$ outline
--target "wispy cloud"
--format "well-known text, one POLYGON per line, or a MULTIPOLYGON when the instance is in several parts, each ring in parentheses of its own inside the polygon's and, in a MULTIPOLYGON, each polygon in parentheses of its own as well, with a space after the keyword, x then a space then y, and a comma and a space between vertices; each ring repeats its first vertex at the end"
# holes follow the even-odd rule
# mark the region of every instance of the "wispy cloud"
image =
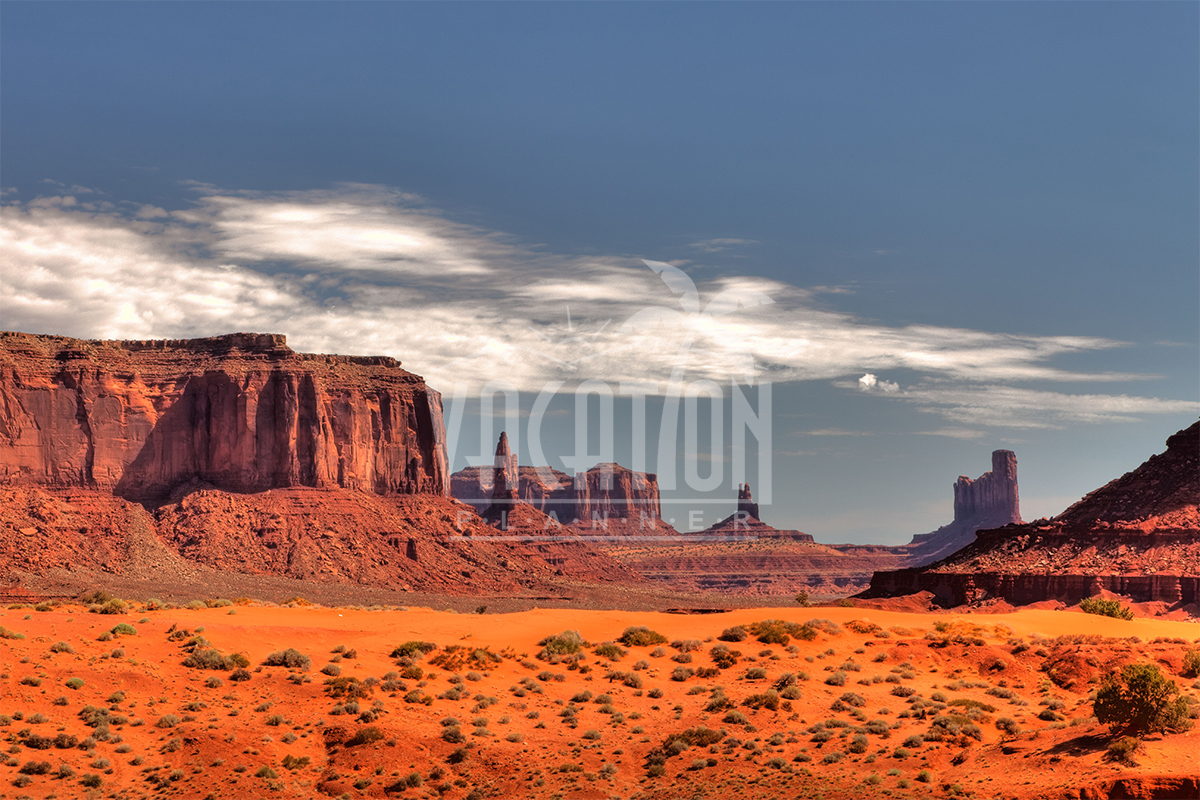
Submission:
MULTIPOLYGON (((728 275, 697 285, 702 310, 714 295, 773 300, 710 315, 680 305, 687 295, 632 258, 564 256, 527 246, 502 233, 457 223, 414 196, 383 187, 349 185, 321 191, 281 193, 235 192, 197 186, 198 199, 186 210, 116 204, 79 193, 0 207, 0 290, 5 328, 96 338, 188 337, 242 330, 284 332, 297 350, 392 355, 445 391, 458 380, 507 380, 520 389, 536 391, 548 380, 596 378, 610 382, 646 380, 663 389, 685 344, 691 345, 686 378, 725 381, 744 372, 752 359, 760 375, 774 381, 824 380, 888 400, 902 400, 947 419, 952 426, 1042 427, 1196 410, 1195 402, 1121 395, 1048 392, 1013 383, 1129 381, 1141 377, 1117 372, 1083 372, 1060 366, 1062 356, 1119 347, 1122 343, 1097 337, 1006 334, 927 325, 885 326, 816 303, 831 287, 808 289, 757 277, 728 275), (661 308, 658 325, 622 331, 622 322, 649 307, 661 308)), ((709 240, 711 246, 734 246, 747 240, 709 240)))
POLYGON ((744 245, 756 244, 757 240, 737 238, 715 238, 713 239, 703 240, 691 243, 688 246, 706 253, 714 253, 726 251, 732 248, 744 245))

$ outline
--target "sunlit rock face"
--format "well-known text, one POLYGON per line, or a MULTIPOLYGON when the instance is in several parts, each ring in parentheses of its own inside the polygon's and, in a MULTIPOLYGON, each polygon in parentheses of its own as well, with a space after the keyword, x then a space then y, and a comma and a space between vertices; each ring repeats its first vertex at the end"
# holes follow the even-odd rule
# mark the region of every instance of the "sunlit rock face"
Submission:
POLYGON ((106 489, 123 498, 144 502, 164 499, 181 486, 198 483, 229 491, 252 492, 285 487, 337 487, 381 494, 448 494, 448 480, 440 395, 392 358, 301 354, 289 349, 282 334, 240 334, 189 340, 95 341, 5 332, 0 335, 0 482, 106 489))

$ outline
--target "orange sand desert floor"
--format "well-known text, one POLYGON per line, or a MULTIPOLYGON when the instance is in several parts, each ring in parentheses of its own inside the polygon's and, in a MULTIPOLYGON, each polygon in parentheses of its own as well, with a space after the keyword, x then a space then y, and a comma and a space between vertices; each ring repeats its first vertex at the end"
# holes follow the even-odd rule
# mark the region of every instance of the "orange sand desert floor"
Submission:
POLYGON ((247 604, 151 610, 132 602, 123 614, 99 614, 79 605, 0 610, 0 798, 152 797, 659 798, 836 798, 1192 796, 1198 785, 1200 732, 1147 736, 1133 766, 1107 761, 1108 728, 1095 722, 1088 694, 1102 675, 1129 661, 1152 661, 1194 698, 1200 683, 1181 676, 1183 656, 1200 634, 1195 623, 1151 619, 1117 620, 1070 611, 1033 610, 988 615, 903 613, 848 607, 745 609, 707 616, 551 609, 509 614, 462 614, 424 609, 361 609, 247 604), (577 656, 542 653, 541 639, 576 630, 587 643, 577 656), (753 627, 767 619, 814 624, 815 638, 762 643, 790 626, 753 627), (632 626, 644 626, 666 637, 665 643, 606 648, 632 626), (264 667, 269 655, 291 648, 311 661, 264 667), (739 627, 757 630, 739 641, 721 641, 724 631, 739 627))

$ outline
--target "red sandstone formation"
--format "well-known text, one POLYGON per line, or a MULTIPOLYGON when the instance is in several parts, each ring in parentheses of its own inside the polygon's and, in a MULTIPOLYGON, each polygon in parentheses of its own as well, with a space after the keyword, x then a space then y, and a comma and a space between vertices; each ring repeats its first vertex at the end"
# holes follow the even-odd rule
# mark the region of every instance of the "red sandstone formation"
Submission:
POLYGON ((287 488, 245 495, 200 488, 152 511, 103 491, 0 485, 0 585, 24 574, 51 575, 92 571, 163 584, 202 582, 205 574, 282 576, 301 580, 453 594, 545 590, 561 577, 629 582, 633 578, 618 563, 578 542, 547 542, 536 547, 493 537, 497 533, 471 510, 446 498, 424 495, 377 495, 340 489, 287 488))
POLYGON ((505 530, 507 525, 506 520, 508 513, 518 501, 518 470, 516 454, 511 452, 508 442, 506 432, 501 432, 496 449, 492 474, 492 485, 491 502, 483 514, 484 519, 493 524, 497 524, 501 530, 505 530))
POLYGON ((976 543, 926 568, 876 573, 865 596, 891 596, 929 590, 944 604, 955 605, 999 596, 1012 603, 1028 603, 1052 599, 1070 603, 1106 591, 1128 596, 1139 602, 1160 601, 1176 606, 1200 603, 1200 422, 1168 438, 1166 451, 1090 494, 1053 519, 980 531, 976 543))
POLYGON ((736 514, 752 518, 756 520, 760 518, 759 505, 752 500, 751 488, 749 483, 739 484, 737 508, 736 514))
POLYGON ((614 463, 605 463, 596 466, 576 478, 574 486, 575 502, 575 519, 579 524, 589 525, 594 521, 612 520, 627 524, 636 525, 643 520, 646 527, 659 526, 661 518, 661 500, 656 475, 633 471, 614 463))
MULTIPOLYGON (((501 461, 500 448, 505 450, 504 461, 518 478, 510 499, 525 503, 565 524, 583 528, 618 529, 623 530, 642 529, 660 532, 668 527, 661 520, 661 504, 656 475, 636 472, 614 463, 600 464, 573 479, 567 474, 548 467, 516 467, 516 455, 508 452, 506 437, 503 433, 497 451, 497 465, 501 461)), ((483 512, 495 502, 497 468, 470 467, 453 474, 450 481, 451 496, 483 512)))
POLYGON ((1016 456, 1011 450, 997 450, 992 452, 992 470, 973 480, 966 476, 960 476, 954 485, 954 521, 931 533, 915 535, 906 549, 910 552, 909 564, 915 567, 924 565, 945 557, 974 542, 976 531, 1020 522, 1016 456))
POLYGON ((0 481, 105 489, 130 500, 164 500, 175 488, 197 481, 227 491, 252 492, 291 486, 338 487, 381 493, 448 493, 441 396, 391 358, 298 354, 287 347, 281 334, 237 334, 194 340, 95 341, 0 332, 0 481))
MULTIPOLYGON (((580 543, 527 545, 487 538, 497 532, 469 509, 445 497, 448 486, 440 396, 392 358, 310 355, 293 352, 278 335, 238 334, 203 339, 141 342, 102 342, 4 332, 0 336, 0 569, 7 577, 79 569, 164 580, 202 570, 457 593, 518 590, 566 576, 595 581, 633 579, 618 563, 580 543)), ((506 441, 503 477, 510 474, 506 441)))
POLYGON ((796 538, 773 537, 728 539, 713 541, 687 541, 687 535, 679 535, 679 542, 616 542, 605 551, 613 558, 635 570, 649 580, 662 583, 677 591, 718 591, 728 594, 751 595, 792 595, 801 589, 816 595, 848 595, 866 588, 874 571, 902 565, 905 559, 886 550, 846 554, 832 547, 796 538))
POLYGON ((799 542, 816 543, 811 535, 795 530, 779 530, 761 521, 759 517, 759 505, 753 502, 750 484, 739 484, 737 504, 735 513, 700 533, 698 537, 709 540, 776 539, 786 539, 799 542))

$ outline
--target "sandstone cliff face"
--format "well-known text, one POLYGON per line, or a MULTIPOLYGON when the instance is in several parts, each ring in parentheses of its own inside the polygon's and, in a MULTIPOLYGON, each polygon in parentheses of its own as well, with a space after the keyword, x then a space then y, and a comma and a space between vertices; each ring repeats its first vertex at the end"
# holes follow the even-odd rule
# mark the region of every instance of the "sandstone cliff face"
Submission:
MULTIPOLYGON (((239 586, 242 593, 251 594, 279 586, 272 579, 280 577, 313 583, 464 595, 482 592, 557 591, 563 579, 632 583, 639 579, 618 563, 578 541, 517 542, 501 537, 472 511, 446 498, 427 495, 380 495, 342 489, 283 488, 248 495, 201 488, 151 510, 101 490, 56 488, 27 485, 0 486, 0 584, 28 585, 30 574, 61 585, 94 586, 108 575, 141 583, 150 595, 170 596, 181 584, 239 586), (262 583, 247 580, 247 576, 262 576, 262 583)), ((311 588, 295 587, 291 594, 307 593, 311 588)))
POLYGON ((581 522, 610 519, 636 521, 644 517, 648 525, 661 519, 661 501, 656 475, 632 471, 615 463, 599 464, 576 478, 574 486, 575 502, 575 519, 581 522))
POLYGON ((1200 528, 1200 516, 1197 512, 1200 501, 1200 421, 1168 438, 1166 451, 1153 456, 1136 469, 1090 493, 1051 521, 1064 529, 1091 528, 1097 530, 1137 530, 1145 532, 1177 530, 1195 530, 1200 528))
POLYGON ((1200 603, 1200 427, 1199 422, 1167 439, 1167 451, 1153 456, 1136 469, 1093 492, 1055 518, 979 531, 975 543, 925 568, 876 573, 866 596, 889 596, 929 590, 944 604, 955 605, 997 596, 1015 604, 1054 599, 1072 603, 1105 590, 1129 596, 1136 601, 1160 601, 1175 605, 1200 603))
POLYGON ((1017 476, 1017 462, 1014 452, 1007 450, 997 450, 992 452, 992 469, 973 481, 968 476, 960 476, 954 487, 954 522, 978 524, 982 527, 996 527, 1006 524, 1020 522, 1017 476))
POLYGON ((0 332, 0 482, 106 489, 121 497, 142 502, 162 501, 181 486, 197 483, 231 491, 252 492, 291 486, 336 487, 379 493, 447 494, 448 482, 440 395, 390 358, 298 354, 287 347, 283 335, 240 334, 192 340, 96 341, 0 332))

